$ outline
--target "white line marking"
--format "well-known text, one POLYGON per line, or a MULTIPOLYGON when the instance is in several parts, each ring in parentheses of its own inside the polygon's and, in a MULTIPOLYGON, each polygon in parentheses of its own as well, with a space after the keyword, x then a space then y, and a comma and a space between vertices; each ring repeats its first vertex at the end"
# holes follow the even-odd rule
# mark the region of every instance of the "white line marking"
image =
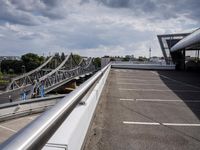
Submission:
POLYGON ((200 127, 200 124, 196 124, 182 123, 164 123, 150 122, 135 122, 127 121, 123 121, 123 124, 127 124, 142 125, 157 125, 172 126, 180 126, 195 127, 200 127))
POLYGON ((34 120, 36 118, 32 117, 28 117, 29 120, 34 120))
POLYGON ((162 92, 189 92, 196 93, 200 92, 200 91, 190 90, 166 90, 152 89, 131 89, 119 88, 119 90, 128 91, 149 91, 162 92))
POLYGON ((118 81, 145 81, 143 82, 150 81, 157 81, 164 82, 162 80, 158 79, 154 80, 150 80, 140 79, 129 79, 121 78, 117 78, 118 81))
MULTIPOLYGON (((165 102, 171 101, 172 102, 184 102, 181 100, 171 100, 157 99, 136 99, 136 101, 149 101, 162 102, 162 101, 165 102)), ((199 100, 199 102, 200 102, 200 101, 199 100)))
POLYGON ((200 103, 200 100, 187 100, 173 99, 174 100, 166 99, 122 99, 121 97, 120 101, 137 101, 152 102, 180 102, 195 103, 200 103))
POLYGON ((131 124, 144 125, 160 125, 160 123, 152 122, 133 122, 127 121, 123 121, 124 124, 131 124))
POLYGON ((163 125, 170 126, 192 126, 190 127, 195 126, 200 126, 200 124, 191 124, 177 123, 162 123, 163 125))
POLYGON ((161 83, 130 83, 120 82, 116 84, 123 84, 127 85, 125 84, 136 85, 154 85, 163 86, 167 86, 165 84, 161 83))
POLYGON ((179 99, 175 100, 163 99, 134 99, 137 101, 148 101, 152 102, 150 101, 155 102, 153 101, 158 102, 187 102, 196 103, 200 103, 200 100, 177 100, 179 99))
POLYGON ((157 76, 159 76, 159 74, 158 73, 154 71, 149 71, 152 73, 157 76))
POLYGON ((11 129, 4 126, 0 125, 1 128, 11 131, 15 133, 18 131, 11 129))
POLYGON ((160 78, 152 78, 141 76, 117 76, 117 78, 130 79, 137 79, 150 80, 160 80, 160 78))
POLYGON ((120 101, 136 101, 133 99, 120 99, 120 101))

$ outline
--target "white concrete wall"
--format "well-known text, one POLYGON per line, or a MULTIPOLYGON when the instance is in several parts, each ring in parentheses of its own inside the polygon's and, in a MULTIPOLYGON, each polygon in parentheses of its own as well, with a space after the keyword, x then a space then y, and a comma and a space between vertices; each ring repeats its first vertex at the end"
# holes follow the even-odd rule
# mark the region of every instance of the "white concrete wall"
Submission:
POLYGON ((71 150, 77 150, 81 149, 83 143, 92 118, 94 112, 98 102, 105 83, 110 70, 110 67, 109 67, 97 84, 85 102, 85 105, 79 105, 75 108, 56 132, 47 143, 44 147, 43 150, 47 150, 58 149, 62 150, 66 149, 71 150))
POLYGON ((113 63, 112 66, 112 68, 116 68, 129 69, 140 69, 155 70, 175 70, 175 65, 170 65, 154 64, 141 64, 125 63, 113 63))

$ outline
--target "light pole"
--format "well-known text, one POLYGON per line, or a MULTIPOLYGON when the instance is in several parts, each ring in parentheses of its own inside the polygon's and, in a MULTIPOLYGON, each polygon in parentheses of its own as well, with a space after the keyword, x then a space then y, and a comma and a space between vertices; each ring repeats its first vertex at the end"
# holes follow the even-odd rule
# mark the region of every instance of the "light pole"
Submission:
POLYGON ((149 48, 149 61, 151 57, 151 48, 149 48))
POLYGON ((25 72, 25 67, 26 66, 22 65, 22 73, 24 76, 25 72))

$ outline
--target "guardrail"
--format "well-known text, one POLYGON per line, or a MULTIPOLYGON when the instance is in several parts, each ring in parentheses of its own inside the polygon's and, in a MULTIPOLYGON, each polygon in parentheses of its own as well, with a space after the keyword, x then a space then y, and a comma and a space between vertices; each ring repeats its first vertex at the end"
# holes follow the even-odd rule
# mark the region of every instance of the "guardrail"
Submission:
POLYGON ((0 106, 0 122, 19 117, 24 116, 35 113, 43 112, 44 111, 50 107, 56 104, 58 101, 59 100, 65 96, 64 94, 62 95, 58 95, 47 97, 33 99, 29 99, 24 101, 18 101, 10 103, 2 104, 0 106))
POLYGON ((92 86, 104 73, 108 68, 111 65, 108 65, 99 71, 84 83, 81 85, 75 90, 68 95, 57 103, 54 107, 45 112, 30 124, 25 127, 18 132, 6 141, 0 146, 0 149, 7 150, 12 150, 33 149, 41 149, 46 143, 53 134, 59 127, 67 117, 80 101, 87 92, 92 86))
POLYGON ((103 89, 110 71, 110 66, 103 75, 90 89, 87 93, 82 99, 80 103, 76 106, 70 114, 61 125, 50 139, 45 145, 42 149, 43 150, 61 149, 66 150, 76 150, 83 149, 84 147, 85 142, 87 139, 87 135, 93 116, 95 116, 95 111, 99 101, 103 89))

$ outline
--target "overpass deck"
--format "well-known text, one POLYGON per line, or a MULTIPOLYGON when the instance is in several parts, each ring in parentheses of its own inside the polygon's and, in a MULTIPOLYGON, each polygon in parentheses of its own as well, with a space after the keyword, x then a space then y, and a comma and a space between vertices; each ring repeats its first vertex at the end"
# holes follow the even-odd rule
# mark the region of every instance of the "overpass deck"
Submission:
POLYGON ((139 70, 117 69, 111 69, 110 73, 100 99, 99 104, 97 107, 91 127, 87 137, 86 144, 84 148, 86 150, 103 150, 114 149, 114 150, 147 149, 158 150, 163 149, 198 150, 200 146, 200 80, 199 75, 189 73, 168 71, 149 71, 139 70))
POLYGON ((14 134, 24 127, 38 117, 41 114, 35 114, 31 115, 23 117, 18 118, 3 122, 0 122, 0 143, 2 143, 14 134))

